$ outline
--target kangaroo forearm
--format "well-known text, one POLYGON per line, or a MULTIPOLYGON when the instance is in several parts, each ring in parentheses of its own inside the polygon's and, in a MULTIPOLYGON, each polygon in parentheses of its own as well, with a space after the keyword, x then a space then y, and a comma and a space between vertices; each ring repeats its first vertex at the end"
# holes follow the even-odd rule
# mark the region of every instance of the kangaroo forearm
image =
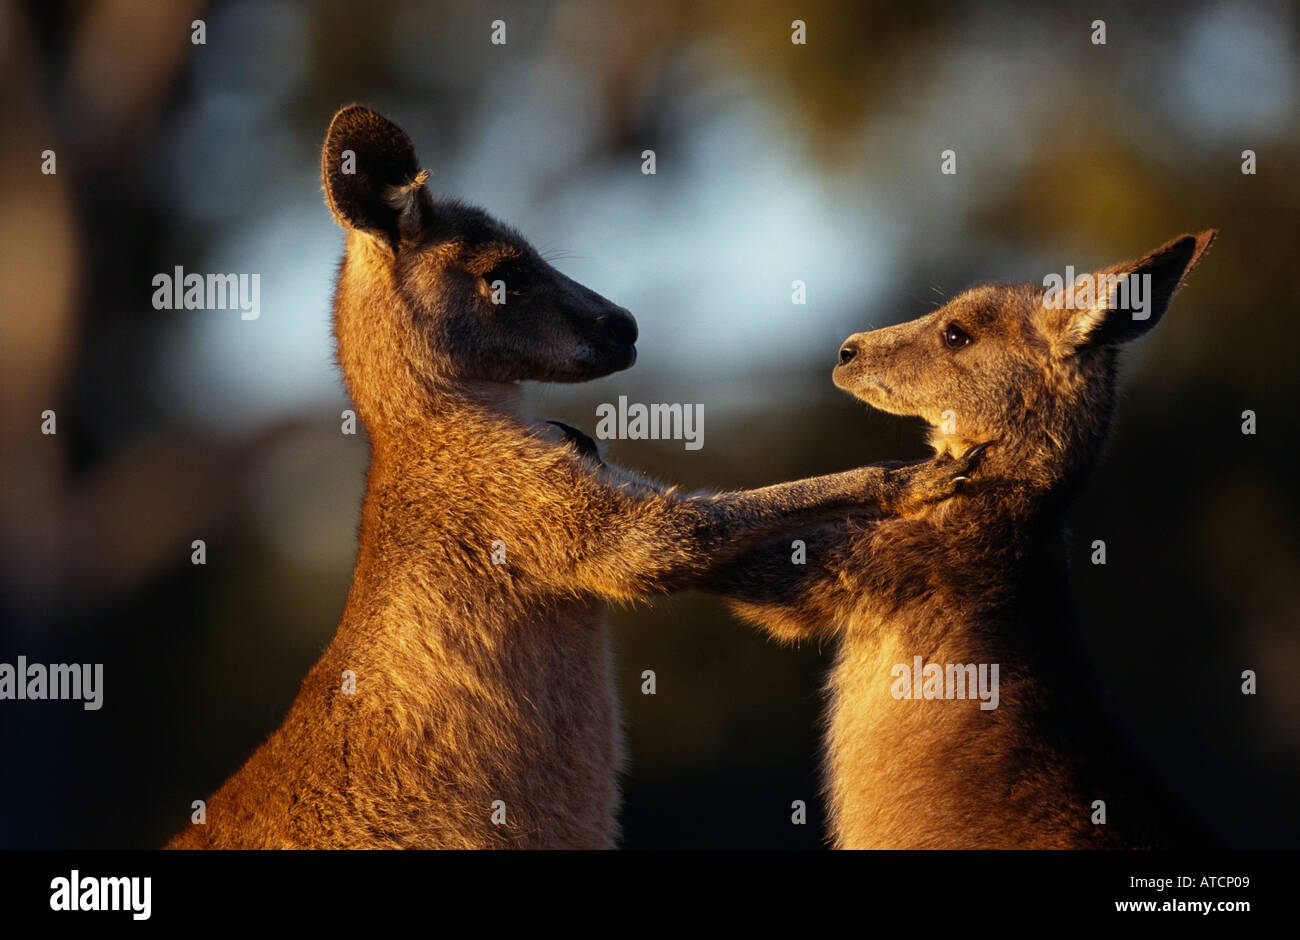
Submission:
POLYGON ((696 586, 709 593, 726 599, 734 612, 780 638, 795 639, 824 629, 835 622, 850 602, 846 592, 850 589, 840 573, 839 562, 847 536, 842 526, 828 526, 817 530, 792 531, 741 554, 707 572, 696 586))
POLYGON ((718 572, 746 553, 754 553, 755 566, 747 575, 734 568, 734 576, 747 588, 758 586, 759 574, 769 570, 769 560, 784 568, 799 567, 791 564, 791 550, 783 549, 792 539, 778 540, 770 552, 753 552, 760 544, 810 523, 823 521, 835 513, 887 513, 894 507, 905 488, 885 467, 869 466, 845 472, 773 485, 754 490, 726 493, 704 499, 701 518, 694 533, 696 551, 701 560, 684 576, 689 587, 704 587, 718 577, 718 572))
POLYGON ((760 540, 779 533, 791 525, 820 518, 828 512, 842 509, 887 512, 893 508, 906 488, 904 483, 886 467, 873 465, 833 474, 776 484, 752 490, 729 492, 706 498, 711 509, 710 534, 721 539, 736 539, 758 534, 760 540))
POLYGON ((617 517, 591 534, 596 548, 585 555, 581 579, 604 596, 627 597, 679 590, 704 584, 720 566, 769 538, 822 519, 834 511, 887 511, 901 490, 884 467, 865 467, 850 471, 751 490, 704 496, 657 494, 651 499, 628 500, 617 517))

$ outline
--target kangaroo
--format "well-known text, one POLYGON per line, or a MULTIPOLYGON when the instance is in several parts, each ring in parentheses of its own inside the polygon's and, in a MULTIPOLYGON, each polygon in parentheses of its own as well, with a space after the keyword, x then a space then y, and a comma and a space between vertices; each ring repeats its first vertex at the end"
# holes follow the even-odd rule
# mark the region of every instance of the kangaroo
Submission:
POLYGON ((1118 747, 1082 648, 1068 577, 1066 514, 1099 458, 1115 409, 1118 346, 1152 329, 1216 235, 1209 231, 1179 237, 1141 257, 1078 280, 1078 305, 1035 285, 975 287, 914 321, 852 336, 840 348, 835 385, 881 411, 924 418, 938 459, 993 440, 978 475, 956 497, 902 517, 823 524, 806 531, 807 565, 789 564, 789 536, 734 559, 714 574, 707 589, 728 597, 737 613, 786 641, 833 635, 838 646, 828 684, 829 709, 824 762, 832 844, 842 848, 1131 848, 1198 844, 1206 837, 1118 747), (1082 286, 1100 285, 1089 299, 1082 286))
POLYGON ((582 382, 628 368, 636 359, 637 324, 627 311, 557 272, 516 232, 478 209, 431 195, 408 136, 373 110, 349 105, 334 116, 323 148, 322 173, 327 205, 347 234, 333 308, 338 361, 372 446, 354 576, 335 637, 306 677, 285 721, 207 803, 205 824, 193 824, 169 842, 172 848, 605 848, 614 845, 622 747, 603 603, 689 586, 729 556, 791 526, 864 505, 879 513, 909 511, 953 493, 974 459, 921 468, 866 468, 744 492, 685 495, 601 462, 581 432, 533 420, 524 406, 520 381, 582 382))

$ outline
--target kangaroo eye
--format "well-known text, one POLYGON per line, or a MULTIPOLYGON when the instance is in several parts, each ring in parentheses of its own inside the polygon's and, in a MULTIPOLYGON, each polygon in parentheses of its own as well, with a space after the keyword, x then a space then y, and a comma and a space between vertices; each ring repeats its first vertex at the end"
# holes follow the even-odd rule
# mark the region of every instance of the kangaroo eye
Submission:
POLYGON ((961 328, 955 324, 949 324, 946 328, 943 334, 943 339, 945 346, 951 349, 959 349, 969 345, 972 341, 972 337, 961 328))
POLYGON ((501 281, 505 284, 507 293, 511 296, 519 296, 529 285, 529 275, 526 269, 516 261, 512 259, 499 263, 482 276, 489 288, 497 281, 501 281))

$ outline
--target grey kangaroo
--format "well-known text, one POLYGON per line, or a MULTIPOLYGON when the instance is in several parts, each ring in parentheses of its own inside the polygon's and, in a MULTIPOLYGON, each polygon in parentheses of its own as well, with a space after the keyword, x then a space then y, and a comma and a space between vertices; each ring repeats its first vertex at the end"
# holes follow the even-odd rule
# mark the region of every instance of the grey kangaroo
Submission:
POLYGON ((1205 836, 1116 744, 1082 650, 1068 580, 1066 513, 1098 460, 1115 410, 1118 347, 1152 329, 1216 235, 1209 231, 1179 237, 1149 253, 1076 282, 1097 289, 1071 306, 1060 292, 1032 286, 978 286, 913 322, 851 336, 841 347, 835 385, 882 411, 925 418, 938 459, 996 440, 982 459, 979 476, 952 499, 905 517, 823 524, 760 547, 725 564, 708 589, 729 597, 739 614, 787 640, 834 635, 838 646, 828 686, 829 710, 824 759, 832 841, 837 847, 932 848, 1153 847, 1202 843, 1205 836), (806 539, 808 564, 790 564, 791 537, 806 539))
POLYGON ((746 492, 685 496, 594 460, 582 441, 526 414, 520 381, 582 382, 628 368, 636 358, 637 325, 629 313, 551 268, 519 234, 481 211, 430 194, 409 138, 374 111, 350 105, 333 117, 321 157, 326 202, 348 236, 333 307, 338 360, 372 445, 354 577, 335 637, 308 675, 284 723, 208 801, 205 824, 192 824, 169 843, 172 848, 548 847, 599 848, 615 844, 621 740, 603 603, 689 586, 733 554, 791 526, 861 505, 879 512, 906 512, 952 494, 971 461, 892 469, 868 468, 746 492))

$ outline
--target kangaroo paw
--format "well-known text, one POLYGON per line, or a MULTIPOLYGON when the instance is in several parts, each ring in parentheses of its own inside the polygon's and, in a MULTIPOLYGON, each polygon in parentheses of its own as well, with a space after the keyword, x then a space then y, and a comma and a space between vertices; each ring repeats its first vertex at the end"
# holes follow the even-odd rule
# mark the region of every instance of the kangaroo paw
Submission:
POLYGON ((565 441, 576 449, 581 457, 592 459, 598 464, 603 464, 597 446, 593 440, 584 433, 575 428, 559 421, 549 420, 548 423, 557 427, 564 433, 565 441))
POLYGON ((996 441, 988 441, 973 446, 960 456, 953 460, 945 466, 953 474, 952 483, 956 486, 970 482, 972 472, 978 464, 981 456, 996 441))
POLYGON ((906 513, 916 510, 925 505, 947 499, 959 492, 962 486, 970 481, 982 454, 993 442, 985 442, 971 448, 958 457, 944 455, 922 462, 905 466, 894 472, 900 475, 901 490, 895 511, 906 513))

